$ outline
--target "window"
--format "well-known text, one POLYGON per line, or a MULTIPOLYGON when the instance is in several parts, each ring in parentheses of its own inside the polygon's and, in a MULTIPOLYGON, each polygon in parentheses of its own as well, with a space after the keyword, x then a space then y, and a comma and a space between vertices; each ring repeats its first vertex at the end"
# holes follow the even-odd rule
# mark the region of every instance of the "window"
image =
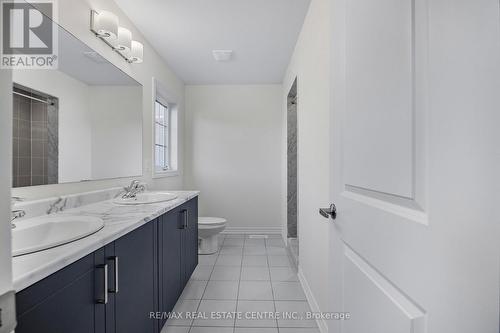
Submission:
POLYGON ((168 105, 166 105, 157 100, 155 103, 155 148, 155 171, 160 172, 164 171, 171 170, 170 163, 170 150, 169 146, 170 142, 170 111, 168 105))
POLYGON ((152 112, 153 124, 152 166, 152 174, 153 178, 176 176, 180 174, 178 166, 178 104, 179 98, 163 87, 163 85, 153 78, 153 108, 152 112))

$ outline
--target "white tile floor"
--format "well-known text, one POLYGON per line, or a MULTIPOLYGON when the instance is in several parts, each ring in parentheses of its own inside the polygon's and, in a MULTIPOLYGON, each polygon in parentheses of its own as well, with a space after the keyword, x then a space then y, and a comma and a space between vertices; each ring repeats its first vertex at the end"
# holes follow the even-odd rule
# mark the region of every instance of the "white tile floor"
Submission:
POLYGON ((279 237, 271 236, 267 239, 255 239, 240 235, 221 236, 221 247, 219 252, 213 255, 199 256, 199 264, 175 307, 174 312, 206 313, 209 318, 186 319, 182 318, 169 320, 161 333, 319 333, 315 321, 303 319, 249 318, 250 314, 275 313, 292 313, 299 316, 310 310, 296 273, 287 255, 284 242, 279 237), (243 318, 230 318, 218 319, 210 318, 210 312, 243 312, 243 318))

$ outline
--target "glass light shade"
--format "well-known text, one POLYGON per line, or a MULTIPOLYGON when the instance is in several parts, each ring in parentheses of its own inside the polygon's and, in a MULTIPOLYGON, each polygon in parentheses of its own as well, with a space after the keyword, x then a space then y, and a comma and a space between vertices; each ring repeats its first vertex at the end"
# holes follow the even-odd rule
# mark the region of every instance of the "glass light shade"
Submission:
POLYGON ((142 63, 143 61, 143 44, 139 42, 135 41, 132 41, 131 44, 131 50, 129 58, 129 61, 135 63, 142 63))
POLYGON ((111 40, 116 39, 118 35, 118 26, 119 24, 118 17, 114 14, 108 11, 101 11, 96 15, 95 20, 94 28, 99 36, 107 38, 111 40))
POLYGON ((132 45, 132 33, 127 29, 119 26, 118 31, 118 37, 116 41, 113 46, 118 50, 124 53, 126 53, 130 52, 132 45))

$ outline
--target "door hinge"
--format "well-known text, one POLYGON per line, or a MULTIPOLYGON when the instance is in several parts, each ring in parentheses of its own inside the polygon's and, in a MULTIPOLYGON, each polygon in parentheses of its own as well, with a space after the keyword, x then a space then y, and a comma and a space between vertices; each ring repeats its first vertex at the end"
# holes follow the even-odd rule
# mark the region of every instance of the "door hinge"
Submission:
POLYGON ((15 302, 15 291, 10 291, 0 296, 0 333, 9 333, 15 330, 16 325, 15 302))

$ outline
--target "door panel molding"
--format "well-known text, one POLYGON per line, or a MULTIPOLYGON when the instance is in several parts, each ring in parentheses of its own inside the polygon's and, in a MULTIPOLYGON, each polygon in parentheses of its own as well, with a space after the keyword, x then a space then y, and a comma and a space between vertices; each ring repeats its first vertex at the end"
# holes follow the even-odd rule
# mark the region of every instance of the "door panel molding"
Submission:
POLYGON ((346 65, 345 86, 346 109, 341 132, 343 196, 397 215, 418 223, 427 225, 427 152, 428 68, 428 0, 383 0, 375 2, 368 0, 353 0, 346 5, 346 65), (367 16, 363 11, 372 11, 376 14, 367 16), (373 69, 364 71, 363 67, 373 69), (368 23, 365 17, 371 17, 368 23))
POLYGON ((344 198, 353 200, 362 204, 368 205, 372 207, 404 218, 411 221, 424 225, 428 225, 429 220, 428 215, 420 205, 415 200, 407 198, 404 198, 387 194, 346 185, 346 191, 342 192, 341 194, 344 198))
POLYGON ((345 244, 344 245, 344 287, 345 299, 344 308, 345 312, 351 312, 351 320, 344 323, 342 332, 349 333, 367 331, 368 326, 371 332, 400 333, 426 333, 426 311, 413 300, 345 244), (352 309, 356 308, 357 312, 352 313, 352 309))

